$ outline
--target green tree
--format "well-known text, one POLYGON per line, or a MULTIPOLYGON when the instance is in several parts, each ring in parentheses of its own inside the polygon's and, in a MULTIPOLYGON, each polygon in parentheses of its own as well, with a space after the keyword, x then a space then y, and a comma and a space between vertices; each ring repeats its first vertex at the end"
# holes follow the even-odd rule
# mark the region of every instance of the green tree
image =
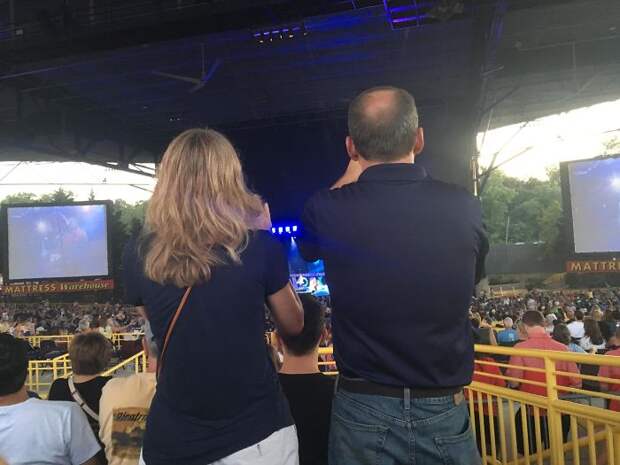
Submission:
POLYGON ((46 203, 61 203, 72 202, 75 198, 74 193, 68 190, 64 190, 61 186, 59 188, 50 194, 45 194, 40 197, 40 201, 46 203))
POLYGON ((604 154, 607 155, 614 155, 620 153, 620 139, 617 137, 613 137, 604 143, 604 154))
POLYGON ((500 172, 496 172, 491 175, 481 198, 484 220, 489 235, 490 243, 502 243, 505 239, 505 231, 510 227, 509 220, 511 206, 516 195, 517 191, 514 180, 500 172))
POLYGON ((21 193, 11 194, 7 196, 2 200, 1 204, 9 204, 30 203, 35 203, 39 201, 37 198, 36 194, 23 192, 21 193))
POLYGON ((110 247, 111 269, 111 275, 115 282, 115 296, 119 299, 122 295, 124 290, 122 272, 122 257, 124 249, 129 239, 128 230, 122 219, 122 211, 127 202, 121 201, 116 201, 111 205, 109 215, 110 247))
POLYGON ((559 170, 553 168, 547 172, 548 180, 531 179, 523 180, 510 177, 498 171, 492 174, 481 197, 484 218, 491 243, 544 242, 549 253, 555 249, 560 236, 562 212, 561 201, 561 192, 559 170))

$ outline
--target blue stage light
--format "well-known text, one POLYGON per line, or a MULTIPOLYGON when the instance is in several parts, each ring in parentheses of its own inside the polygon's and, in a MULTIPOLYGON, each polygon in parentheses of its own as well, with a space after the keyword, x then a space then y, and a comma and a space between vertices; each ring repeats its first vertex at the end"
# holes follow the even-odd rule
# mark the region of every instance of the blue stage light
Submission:
POLYGON ((282 234, 283 232, 283 227, 278 227, 278 234, 282 234))
POLYGON ((276 232, 276 228, 274 227, 272 227, 271 230, 274 235, 276 232))
POLYGON ((294 232, 297 232, 298 228, 295 224, 292 228, 293 233, 294 232))
POLYGON ((285 229, 286 233, 290 233, 291 231, 291 230, 290 226, 286 226, 285 229))

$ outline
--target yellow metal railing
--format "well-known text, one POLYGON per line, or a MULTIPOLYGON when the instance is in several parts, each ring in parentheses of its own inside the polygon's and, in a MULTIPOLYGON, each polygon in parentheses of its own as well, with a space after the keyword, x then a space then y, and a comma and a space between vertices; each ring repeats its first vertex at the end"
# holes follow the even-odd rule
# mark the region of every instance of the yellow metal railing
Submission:
POLYGON ((131 368, 135 374, 140 373, 146 371, 146 365, 147 361, 145 352, 142 351, 125 360, 116 365, 102 373, 102 376, 115 376, 121 371, 131 368))
POLYGON ((612 393, 578 387, 563 386, 558 383, 558 377, 569 377, 583 381, 595 381, 609 385, 620 384, 620 379, 604 378, 594 375, 562 371, 557 368, 558 361, 591 366, 606 366, 620 367, 620 357, 537 350, 530 350, 478 345, 475 351, 492 359, 511 357, 517 355, 522 358, 535 359, 542 363, 543 369, 519 366, 515 367, 520 370, 544 374, 544 382, 511 377, 501 370, 512 367, 509 362, 478 360, 475 375, 488 379, 500 379, 508 384, 517 382, 541 388, 545 395, 538 395, 474 380, 467 390, 472 427, 477 438, 483 464, 499 464, 514 465, 529 464, 620 465, 620 413, 606 409, 606 401, 620 398, 612 393), (500 375, 483 371, 485 367, 495 366, 500 375))
POLYGON ((36 348, 41 346, 41 341, 51 341, 57 344, 63 345, 67 348, 74 335, 37 335, 35 336, 27 336, 23 338, 28 341, 31 346, 36 348))
MULTIPOLYGON (((599 391, 591 389, 563 386, 557 383, 558 376, 569 376, 585 381, 593 381, 610 385, 620 385, 620 379, 600 377, 596 375, 564 372, 556 368, 557 362, 571 362, 582 365, 620 367, 620 357, 537 350, 528 350, 494 346, 475 345, 476 353, 501 361, 477 360, 477 367, 495 366, 499 375, 476 370, 474 374, 486 377, 487 382, 473 381, 466 389, 469 406, 472 429, 477 441, 484 465, 620 465, 620 412, 608 410, 606 403, 611 400, 620 400, 619 393, 599 391), (504 372, 510 365, 510 356, 517 356, 541 360, 543 368, 514 367, 522 370, 544 374, 544 382, 507 376, 504 372), (512 381, 544 388, 545 396, 491 384, 495 378, 507 383, 512 381)), ((319 366, 329 366, 327 374, 338 374, 332 357, 333 351, 329 348, 319 348, 319 366)))
MULTIPOLYGON (((36 392, 42 397, 46 397, 50 387, 55 379, 69 376, 72 372, 71 369, 71 362, 67 353, 54 358, 41 360, 31 360, 28 364, 28 372, 26 382, 26 386, 28 390, 36 392)), ((30 336, 26 338, 31 345, 35 347, 39 347, 42 341, 50 340, 62 344, 66 344, 67 350, 74 335, 56 335, 54 336, 30 336)), ((142 337, 143 333, 113 333, 110 338, 111 342, 117 350, 121 349, 123 341, 134 341, 142 337)), ((144 371, 145 362, 141 362, 141 364, 135 368, 136 372, 144 371)), ((136 355, 120 363, 129 363, 134 360, 136 355)))
POLYGON ((28 373, 26 381, 26 385, 27 389, 36 392, 40 395, 45 396, 51 385, 55 379, 68 376, 71 372, 71 363, 67 353, 54 358, 43 360, 30 360, 28 363, 28 373))
MULTIPOLYGON (((51 341, 68 349, 68 346, 75 335, 37 335, 35 336, 27 336, 23 338, 28 341, 32 347, 40 347, 42 341, 51 341)), ((109 339, 110 339, 115 348, 119 349, 122 341, 127 340, 127 341, 136 340, 143 336, 143 332, 134 332, 130 333, 103 333, 109 339)))

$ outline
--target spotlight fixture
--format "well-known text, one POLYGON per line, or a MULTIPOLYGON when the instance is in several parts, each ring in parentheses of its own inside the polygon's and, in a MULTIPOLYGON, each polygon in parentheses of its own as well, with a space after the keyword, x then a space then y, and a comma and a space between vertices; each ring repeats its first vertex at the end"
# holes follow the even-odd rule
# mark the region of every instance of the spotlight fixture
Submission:
POLYGON ((292 224, 285 224, 283 225, 273 226, 271 229, 272 234, 276 235, 294 237, 299 230, 299 226, 292 224))
POLYGON ((255 41, 260 45, 279 43, 307 36, 308 33, 303 22, 298 24, 291 24, 279 26, 275 26, 270 28, 253 32, 252 35, 255 41))

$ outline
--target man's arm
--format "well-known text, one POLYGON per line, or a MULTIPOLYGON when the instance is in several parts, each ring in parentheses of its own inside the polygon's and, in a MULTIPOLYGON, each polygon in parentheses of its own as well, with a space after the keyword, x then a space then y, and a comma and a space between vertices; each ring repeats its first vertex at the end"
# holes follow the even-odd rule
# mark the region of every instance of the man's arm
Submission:
MULTIPOLYGON (((569 373, 579 374, 580 372, 578 367, 575 362, 564 362, 565 366, 559 370, 565 371, 569 373)), ((574 377, 569 377, 569 382, 571 387, 578 388, 582 388, 582 379, 579 377, 572 376, 574 377)))
MULTIPOLYGON (((599 369, 598 376, 604 378, 611 378, 611 372, 610 367, 606 365, 602 365, 599 369)), ((610 384, 608 383, 601 382, 600 387, 602 391, 608 391, 610 388, 610 384)))
POLYGON ((297 242, 299 251, 304 260, 309 262, 313 262, 321 258, 317 220, 317 210, 320 208, 316 206, 315 196, 307 201, 301 218, 301 228, 297 242))
POLYGON ((278 332, 288 335, 297 335, 303 330, 304 322, 304 311, 300 300, 289 282, 285 287, 273 294, 267 297, 267 302, 275 322, 278 332))
MULTIPOLYGON (((511 356, 509 362, 510 368, 507 369, 506 374, 509 377, 523 379, 523 370, 516 367, 524 365, 522 358, 519 356, 511 356)), ((507 385, 512 388, 517 388, 521 382, 509 380, 507 385)))

